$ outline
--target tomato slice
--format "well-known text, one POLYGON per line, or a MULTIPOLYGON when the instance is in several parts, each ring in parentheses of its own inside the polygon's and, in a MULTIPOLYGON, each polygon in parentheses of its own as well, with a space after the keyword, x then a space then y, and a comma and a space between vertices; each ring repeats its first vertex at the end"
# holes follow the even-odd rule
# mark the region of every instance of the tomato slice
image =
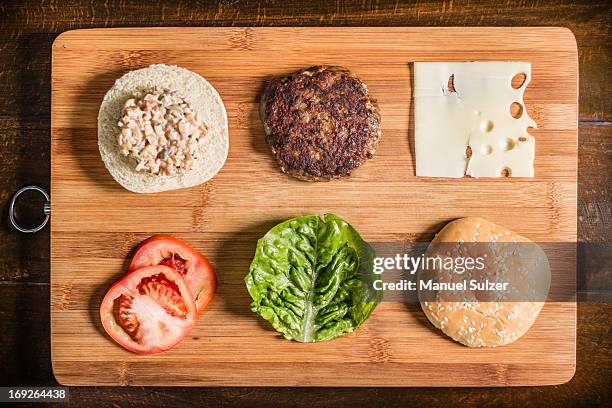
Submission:
POLYGON ((170 349, 183 339, 191 330, 197 318, 197 309, 192 294, 182 276, 172 268, 162 265, 157 265, 137 269, 130 272, 109 289, 102 302, 100 309, 100 315, 104 329, 119 344, 132 352, 146 354, 158 353, 170 349))
POLYGON ((216 275, 209 261, 205 257, 185 243, 169 235, 155 235, 143 242, 137 250, 132 259, 129 269, 134 270, 144 266, 157 265, 165 265, 174 269, 183 276, 194 298, 200 315, 213 298, 216 288, 216 275))

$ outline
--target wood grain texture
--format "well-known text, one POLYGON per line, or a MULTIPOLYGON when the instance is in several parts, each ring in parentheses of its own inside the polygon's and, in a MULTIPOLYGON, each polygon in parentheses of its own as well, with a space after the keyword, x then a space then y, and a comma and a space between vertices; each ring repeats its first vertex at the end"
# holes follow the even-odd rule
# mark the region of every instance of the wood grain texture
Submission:
POLYGON ((93 4, 85 0, 23 0, 0 3, 0 14, 4 14, 4 31, 8 40, 3 46, 3 58, 0 62, 8 87, 3 94, 8 96, 0 107, 0 116, 20 111, 31 117, 49 118, 49 96, 37 89, 48 85, 50 66, 50 47, 55 35, 70 29, 118 26, 127 27, 150 26, 168 26, 187 27, 216 25, 221 26, 495 26, 506 27, 529 26, 560 26, 569 28, 576 36, 580 49, 580 118, 584 120, 611 120, 612 103, 608 97, 611 83, 607 78, 610 61, 609 29, 610 23, 609 2, 604 0, 594 1, 535 0, 519 1, 455 0, 451 1, 423 0, 417 2, 392 0, 331 2, 327 1, 278 0, 242 1, 202 1, 176 0, 169 2, 153 2, 145 0, 110 0, 93 4), (29 98, 18 98, 14 96, 29 94, 29 98))
MULTIPOLYGON (((506 2, 501 4, 496 1, 447 1, 427 0, 416 3, 391 0, 346 2, 341 5, 325 1, 304 2, 297 0, 276 1, 174 2, 158 3, 142 0, 111 0, 92 4, 88 1, 25 0, 0 3, 0 47, 2 54, 0 61, 0 81, 3 91, 0 95, 0 160, 2 164, 0 198, 5 216, 8 198, 21 186, 31 183, 49 187, 49 158, 51 46, 55 37, 63 31, 76 28, 118 26, 204 26, 208 25, 305 26, 335 25, 412 26, 563 26, 573 30, 579 46, 580 82, 580 108, 581 162, 597 162, 601 171, 588 171, 588 176, 582 177, 578 193, 579 207, 585 223, 594 228, 579 231, 580 241, 609 242, 612 228, 612 217, 599 217, 600 213, 610 214, 611 190, 599 188, 605 184, 611 160, 601 160, 609 156, 610 132, 610 82, 606 77, 610 68, 610 48, 608 39, 610 30, 609 6, 607 1, 561 1, 557 0, 506 2), (599 133, 597 139, 589 137, 595 132, 599 133), (599 206, 599 210, 586 209, 599 206)), ((40 263, 32 263, 26 255, 33 247, 33 252, 45 254, 40 249, 48 248, 48 229, 38 236, 22 239, 12 232, 4 219, 0 226, 0 249, 7 248, 0 260, 0 281, 48 281, 48 251, 40 263)))
POLYGON ((578 234, 580 242, 599 244, 610 244, 612 237, 612 185, 612 123, 594 123, 580 128, 578 187, 578 234))
MULTIPOLYGON (((304 345, 285 341, 248 311, 249 300, 243 282, 258 237, 277 222, 300 214, 334 212, 351 222, 368 241, 392 242, 432 235, 451 219, 471 215, 487 218, 542 242, 576 242, 577 102, 577 55, 574 37, 568 30, 551 28, 532 29, 290 28, 210 28, 206 29, 159 29, 83 30, 64 33, 53 44, 51 182, 54 210, 51 228, 51 307, 53 368, 57 380, 68 385, 277 385, 300 386, 490 386, 560 384, 572 378, 575 366, 575 303, 548 303, 534 327, 517 344, 497 349, 473 350, 454 343, 432 330, 416 305, 383 302, 362 329, 334 342, 304 345), (99 101, 118 76, 130 70, 161 61, 186 67, 205 76, 217 88, 227 107, 230 129, 230 152, 225 167, 212 181, 196 188, 152 195, 137 195, 121 189, 106 172, 97 153, 96 118, 99 101), (414 178, 411 115, 411 62, 439 60, 510 60, 532 61, 532 82, 526 91, 526 108, 537 120, 536 179, 491 180, 414 178), (263 138, 263 131, 256 113, 259 94, 268 79, 319 63, 345 65, 366 82, 381 108, 383 138, 376 157, 347 180, 325 183, 304 183, 287 177, 276 168, 263 138), (116 346, 102 333, 97 313, 102 294, 123 272, 131 249, 146 236, 156 232, 171 233, 191 243, 209 257, 217 269, 220 283, 216 298, 192 333, 175 350, 156 356, 136 356, 116 346), (447 370, 457 374, 450 376, 439 375, 447 370)), ((561 278, 573 278, 574 270, 562 267, 561 278)), ((563 261, 574 265, 575 253, 563 261)))
MULTIPOLYGON (((388 407, 405 407, 408 400, 413 407, 448 407, 448 401, 453 401, 454 406, 482 406, 511 407, 530 405, 546 396, 546 405, 550 407, 585 406, 607 406, 610 399, 610 379, 612 375, 610 364, 612 345, 609 322, 612 317, 612 304, 606 303, 580 302, 578 306, 578 335, 577 372, 573 380, 564 386, 542 387, 475 388, 355 388, 221 387, 214 388, 172 387, 71 387, 71 406, 87 407, 105 405, 142 407, 159 406, 185 407, 208 406, 265 407, 272 401, 279 406, 312 407, 346 406, 357 407, 368 407, 384 405, 388 407)), ((5 311, 0 316, 0 360, 4 362, 0 369, 0 379, 3 385, 56 385, 51 372, 49 327, 39 323, 49 321, 49 287, 41 284, 6 285, 0 285, 0 310, 5 311)))
MULTIPOLYGON (((49 157, 51 44, 59 33, 73 28, 136 26, 254 26, 338 25, 467 26, 562 26, 570 28, 576 36, 579 48, 580 79, 579 170, 578 198, 579 218, 578 238, 586 248, 592 243, 610 243, 612 229, 610 175, 612 171, 612 127, 608 121, 612 114, 610 90, 609 2, 549 0, 506 2, 480 0, 399 2, 395 0, 333 2, 316 0, 307 3, 298 0, 262 1, 153 2, 144 0, 114 0, 92 3, 87 0, 25 0, 0 3, 0 50, 0 84, 3 90, 0 94, 0 201, 5 215, 0 225, 0 285, 1 357, 0 381, 5 385, 56 384, 51 374, 49 330, 45 328, 49 318, 49 227, 34 236, 23 238, 9 229, 6 222, 6 199, 20 186, 30 182, 49 187, 49 157), (39 262, 31 262, 30 253, 40 254, 39 262), (12 319, 17 310, 23 311, 19 319, 12 319), (25 298, 31 307, 21 306, 25 298)), ((610 406, 611 355, 610 304, 578 303, 577 373, 570 383, 554 387, 464 388, 213 388, 81 387, 71 389, 71 405, 88 407, 103 404, 122 406, 269 406, 270 402, 301 407, 335 406, 368 407, 384 404, 389 407, 447 407, 450 400, 454 406, 539 406, 544 400, 549 407, 586 406, 610 406)), ((579 253, 579 278, 598 271, 590 269, 584 253, 579 253)))

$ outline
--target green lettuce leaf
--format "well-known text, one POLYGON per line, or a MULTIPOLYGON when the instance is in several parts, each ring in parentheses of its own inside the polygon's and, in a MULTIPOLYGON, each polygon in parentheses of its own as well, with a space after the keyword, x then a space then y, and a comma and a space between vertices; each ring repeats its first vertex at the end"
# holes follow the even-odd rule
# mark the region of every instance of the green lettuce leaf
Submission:
POLYGON ((273 327, 287 339, 303 342, 313 342, 333 339, 355 330, 368 318, 382 297, 382 292, 373 289, 372 282, 377 278, 373 271, 374 251, 347 222, 332 214, 327 214, 322 218, 315 215, 293 218, 277 225, 258 241, 255 255, 245 280, 247 289, 253 300, 251 310, 271 323, 273 327))

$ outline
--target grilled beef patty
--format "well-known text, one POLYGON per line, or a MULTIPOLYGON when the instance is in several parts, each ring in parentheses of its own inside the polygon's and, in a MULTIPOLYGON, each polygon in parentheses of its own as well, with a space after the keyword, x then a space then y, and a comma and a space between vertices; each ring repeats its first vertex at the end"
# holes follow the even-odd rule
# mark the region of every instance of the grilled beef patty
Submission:
POLYGON ((381 133, 380 126, 380 116, 376 101, 369 96, 367 86, 358 78, 342 67, 330 66, 315 66, 300 71, 290 76, 276 79, 269 84, 261 100, 260 112, 264 125, 267 141, 271 147, 272 152, 282 171, 303 180, 326 180, 349 176, 351 171, 373 157, 381 133))

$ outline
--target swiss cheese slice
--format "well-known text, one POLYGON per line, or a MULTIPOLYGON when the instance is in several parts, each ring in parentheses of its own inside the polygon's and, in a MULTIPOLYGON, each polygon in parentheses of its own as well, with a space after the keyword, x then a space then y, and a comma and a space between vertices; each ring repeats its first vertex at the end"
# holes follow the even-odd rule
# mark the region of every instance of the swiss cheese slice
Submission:
POLYGON ((414 68, 415 137, 416 176, 461 178, 465 176, 480 177, 534 177, 535 139, 527 133, 529 127, 536 127, 536 123, 528 116, 523 99, 524 92, 531 79, 531 64, 523 62, 415 62, 414 68), (522 85, 516 89, 512 87, 512 78, 519 74, 524 74, 525 79, 522 85), (511 115, 512 103, 520 104, 521 114, 511 115))

